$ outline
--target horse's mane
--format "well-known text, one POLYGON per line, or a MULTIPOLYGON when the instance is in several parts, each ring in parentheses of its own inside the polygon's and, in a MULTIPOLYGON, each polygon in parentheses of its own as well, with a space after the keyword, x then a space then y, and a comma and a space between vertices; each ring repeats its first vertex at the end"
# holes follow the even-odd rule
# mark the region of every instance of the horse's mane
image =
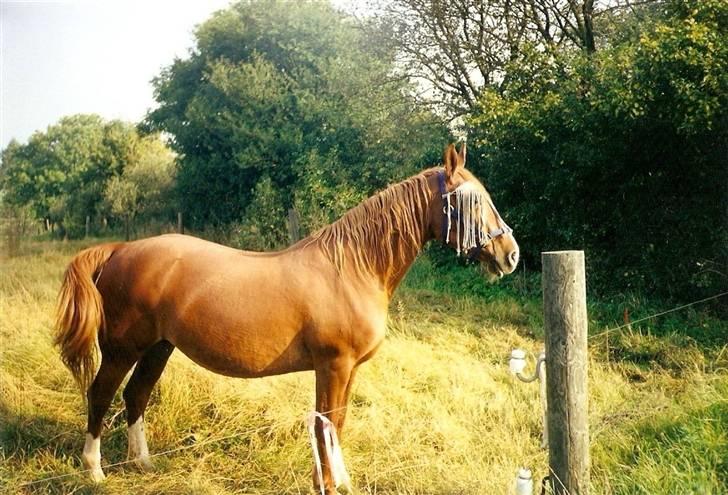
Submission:
POLYGON ((345 253, 349 253, 357 269, 387 276, 394 266, 399 266, 398 260, 404 261, 408 256, 420 249, 424 241, 428 206, 431 194, 427 182, 429 177, 437 172, 438 168, 431 168, 378 192, 347 212, 338 220, 314 233, 311 237, 311 242, 315 242, 340 271, 344 265, 345 253))

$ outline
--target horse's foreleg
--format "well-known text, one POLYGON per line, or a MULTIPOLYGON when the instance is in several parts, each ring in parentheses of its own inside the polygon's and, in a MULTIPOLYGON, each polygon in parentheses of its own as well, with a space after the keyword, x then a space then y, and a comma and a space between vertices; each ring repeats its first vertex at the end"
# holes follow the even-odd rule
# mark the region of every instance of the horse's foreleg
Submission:
POLYGON ((124 354, 116 355, 102 353, 102 359, 100 367, 92 384, 87 391, 88 405, 88 426, 85 445, 82 456, 82 460, 85 466, 90 472, 90 476, 94 481, 98 482, 106 478, 101 468, 100 443, 100 437, 104 417, 116 392, 124 377, 135 362, 136 358, 124 354))
POLYGON ((144 354, 138 362, 132 375, 124 390, 123 394, 127 411, 128 433, 128 459, 133 459, 140 468, 147 470, 154 468, 151 461, 144 431, 144 412, 148 403, 152 389, 160 377, 174 348, 170 342, 163 340, 154 345, 148 350, 144 354))
MULTIPOLYGON (((354 364, 352 360, 339 358, 321 363, 316 366, 316 410, 325 416, 332 422, 339 432, 346 414, 347 401, 350 381, 354 364)), ((323 423, 317 419, 315 428, 318 446, 318 450, 321 455, 322 471, 325 494, 336 494, 330 460, 327 454, 323 431, 323 423)), ((314 469, 314 487, 320 493, 319 482, 315 466, 314 469)))
POLYGON ((352 387, 358 366, 354 366, 351 370, 349 376, 344 392, 342 400, 343 408, 339 410, 339 414, 335 421, 333 420, 340 441, 342 437, 342 432, 348 410, 348 403, 352 387))

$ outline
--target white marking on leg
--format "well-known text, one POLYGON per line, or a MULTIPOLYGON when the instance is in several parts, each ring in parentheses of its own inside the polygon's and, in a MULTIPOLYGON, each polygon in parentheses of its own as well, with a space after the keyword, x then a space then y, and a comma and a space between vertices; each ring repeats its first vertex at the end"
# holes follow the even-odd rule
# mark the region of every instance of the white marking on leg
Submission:
POLYGON ((100 443, 100 437, 94 438, 90 433, 86 433, 86 440, 83 451, 82 458, 84 465, 90 472, 90 476, 94 482, 100 482, 104 480, 105 476, 101 468, 100 443))
POLYGON ((143 469, 147 470, 153 467, 150 457, 145 435, 143 417, 140 416, 135 423, 128 427, 128 458, 134 460, 137 465, 143 469))

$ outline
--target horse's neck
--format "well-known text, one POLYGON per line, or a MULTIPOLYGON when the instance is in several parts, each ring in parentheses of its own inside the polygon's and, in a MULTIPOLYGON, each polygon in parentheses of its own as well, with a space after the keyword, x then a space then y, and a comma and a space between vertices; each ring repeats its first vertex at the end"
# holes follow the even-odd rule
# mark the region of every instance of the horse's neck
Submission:
POLYGON ((391 271, 384 281, 384 285, 390 297, 400 284, 404 277, 411 267, 426 241, 423 242, 418 249, 407 256, 397 266, 393 266, 391 271))
MULTIPOLYGON (((386 291, 390 297, 403 279, 423 247, 432 237, 428 213, 433 196, 431 180, 428 180, 427 200, 416 204, 400 204, 397 210, 401 215, 397 216, 395 229, 387 239, 381 239, 373 233, 361 237, 372 244, 363 248, 373 250, 381 249, 380 242, 388 242, 390 248, 387 252, 392 255, 380 259, 374 265, 374 272, 369 274, 377 278, 379 283, 386 291), (413 237, 403 236, 402 232, 406 230, 405 226, 416 226, 413 237)), ((393 218, 394 209, 385 208, 380 211, 381 218, 370 222, 366 228, 377 229, 377 220, 386 223, 393 218)))
POLYGON ((424 245, 433 235, 429 211, 438 190, 437 176, 431 173, 425 173, 397 184, 366 200, 329 226, 322 229, 297 245, 304 248, 312 247, 332 263, 342 277, 358 279, 367 285, 375 284, 390 296, 402 280, 424 245))
MULTIPOLYGON (((416 246, 412 246, 408 249, 403 249, 403 256, 392 263, 385 278, 384 284, 387 289, 388 294, 390 297, 400 284, 404 278, 424 246, 431 238, 429 234, 429 225, 425 224, 423 232, 420 235, 420 241, 416 246)), ((398 236, 392 236, 392 243, 399 242, 398 236)))

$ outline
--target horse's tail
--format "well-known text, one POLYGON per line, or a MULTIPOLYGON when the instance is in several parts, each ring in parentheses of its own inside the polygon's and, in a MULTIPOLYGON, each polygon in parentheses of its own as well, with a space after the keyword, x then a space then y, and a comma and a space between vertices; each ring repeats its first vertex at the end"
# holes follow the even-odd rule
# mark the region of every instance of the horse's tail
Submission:
POLYGON ((82 250, 71 262, 66 270, 58 299, 55 329, 55 345, 59 347, 62 361, 69 369, 81 388, 82 394, 86 392, 96 372, 97 354, 97 338, 100 327, 104 324, 104 314, 102 297, 95 284, 94 278, 98 276, 105 263, 109 260, 118 245, 112 244, 106 244, 82 250))

